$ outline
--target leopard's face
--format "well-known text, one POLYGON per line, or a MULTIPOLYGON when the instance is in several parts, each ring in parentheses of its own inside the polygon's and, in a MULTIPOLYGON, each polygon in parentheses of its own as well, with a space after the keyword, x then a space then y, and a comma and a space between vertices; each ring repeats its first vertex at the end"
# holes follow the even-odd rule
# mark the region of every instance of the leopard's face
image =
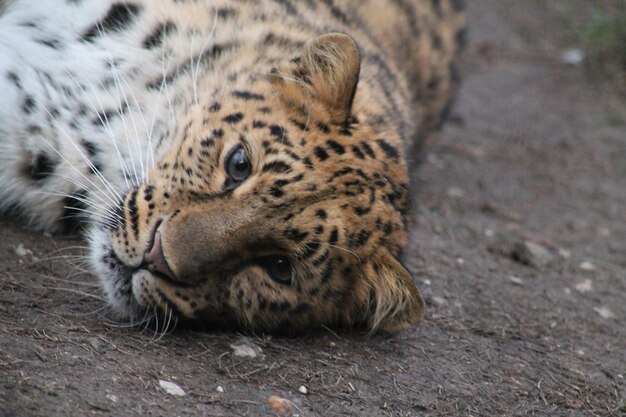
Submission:
POLYGON ((333 34, 316 39, 300 59, 291 60, 270 76, 244 79, 191 108, 179 124, 172 150, 156 164, 141 186, 131 189, 114 215, 114 226, 93 229, 93 257, 110 303, 122 314, 140 317, 143 311, 159 311, 210 324, 232 324, 254 329, 277 329, 294 330, 327 324, 364 325, 372 329, 401 330, 417 321, 421 311, 421 297, 398 258, 406 241, 404 219, 408 203, 406 172, 400 151, 392 141, 351 116, 359 69, 358 50, 349 36, 333 34))

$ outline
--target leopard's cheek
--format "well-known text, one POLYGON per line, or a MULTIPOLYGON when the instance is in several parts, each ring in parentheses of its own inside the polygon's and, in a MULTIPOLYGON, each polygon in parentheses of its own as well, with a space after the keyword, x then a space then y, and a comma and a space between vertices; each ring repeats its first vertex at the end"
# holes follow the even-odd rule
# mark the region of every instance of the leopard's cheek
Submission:
MULTIPOLYGON (((270 275, 265 267, 254 265, 238 274, 231 279, 224 293, 228 309, 236 314, 238 322, 249 328, 266 329, 278 329, 284 331, 297 331, 309 326, 318 326, 322 323, 330 323, 337 310, 334 299, 323 298, 327 291, 321 291, 319 287, 327 287, 314 276, 309 273, 301 273, 305 266, 296 264, 294 268, 292 280, 288 282, 277 280, 270 275)), ((327 283, 331 288, 334 283, 327 283)))

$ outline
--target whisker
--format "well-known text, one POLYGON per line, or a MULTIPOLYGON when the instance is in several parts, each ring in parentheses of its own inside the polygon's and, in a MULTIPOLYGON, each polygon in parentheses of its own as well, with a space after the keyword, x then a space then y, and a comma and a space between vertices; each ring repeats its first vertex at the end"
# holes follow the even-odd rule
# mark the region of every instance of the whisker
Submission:
MULTIPOLYGON (((64 162, 72 168, 83 178, 90 184, 103 194, 108 196, 112 193, 114 198, 115 197, 119 198, 119 194, 109 186, 109 181, 105 179, 85 154, 82 149, 78 146, 72 137, 63 127, 52 113, 48 109, 44 104, 37 100, 38 104, 44 109, 53 122, 58 131, 64 135, 78 152, 80 156, 96 174, 107 190, 107 192, 104 191, 86 176, 73 164, 64 157, 55 146, 46 139, 43 135, 39 134, 38 137, 42 139, 64 162)), ((111 200, 115 205, 115 202, 112 198, 111 200)), ((82 185, 81 183, 82 188, 86 188, 82 185)))
MULTIPOLYGON (((128 179, 130 172, 120 150, 116 140, 101 102, 97 94, 95 96, 97 102, 100 108, 100 112, 83 87, 75 78, 67 68, 65 70, 67 74, 77 86, 89 103, 93 110, 95 110, 97 116, 100 122, 105 128, 108 134, 108 136, 116 151, 122 172, 122 175, 125 181, 127 188, 131 188, 128 179)), ((93 90, 93 86, 89 80, 87 80, 89 87, 93 90)))
POLYGON ((192 62, 192 83, 194 94, 195 104, 199 106, 199 101, 197 91, 197 77, 200 69, 200 65, 202 61, 202 58, 207 48, 212 37, 214 36, 217 25, 218 19, 218 10, 215 6, 214 11, 214 18, 213 25, 210 32, 206 35, 206 39, 204 44, 198 56, 198 59, 195 65, 195 70, 194 72, 193 55, 193 43, 195 39, 195 32, 193 32, 192 37, 192 50, 191 54, 192 62))
POLYGON ((77 294, 81 296, 81 298, 89 298, 94 299, 105 302, 104 298, 97 296, 93 294, 78 290, 69 288, 52 287, 44 286, 33 286, 32 288, 38 289, 51 290, 60 291, 75 294, 77 294))
MULTIPOLYGON (((132 110, 129 104, 124 90, 119 79, 117 67, 116 66, 108 36, 103 31, 101 26, 97 24, 96 27, 98 31, 100 38, 105 45, 105 49, 109 51, 109 57, 108 62, 112 69, 116 88, 118 89, 118 93, 121 93, 125 104, 131 116, 131 121, 135 129, 136 141, 136 149, 139 153, 140 168, 143 176, 143 159, 141 155, 141 149, 138 132, 132 114, 132 110)), ((133 172, 135 177, 135 185, 139 185, 141 182, 137 172, 134 153, 133 155, 126 123, 126 119, 123 115, 120 106, 116 106, 117 113, 122 123, 127 146, 132 165, 133 172)), ((107 90, 106 89, 99 78, 99 83, 103 90, 107 90)), ((118 101, 120 101, 118 95, 118 101)))

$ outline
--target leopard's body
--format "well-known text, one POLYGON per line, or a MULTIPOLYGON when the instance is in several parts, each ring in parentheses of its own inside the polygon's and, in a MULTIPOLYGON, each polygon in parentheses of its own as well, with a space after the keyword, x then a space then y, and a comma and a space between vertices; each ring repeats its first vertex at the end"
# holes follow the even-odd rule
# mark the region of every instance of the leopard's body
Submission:
POLYGON ((372 329, 401 330, 415 323, 421 314, 421 297, 400 259, 405 243, 409 203, 406 155, 437 130, 451 102, 457 82, 455 64, 464 27, 460 0, 11 0, 0 17, 0 210, 21 215, 33 228, 60 231, 68 215, 79 213, 87 219, 91 264, 116 312, 134 320, 151 311, 217 324, 231 323, 252 329, 296 329, 323 324, 364 325, 372 329))

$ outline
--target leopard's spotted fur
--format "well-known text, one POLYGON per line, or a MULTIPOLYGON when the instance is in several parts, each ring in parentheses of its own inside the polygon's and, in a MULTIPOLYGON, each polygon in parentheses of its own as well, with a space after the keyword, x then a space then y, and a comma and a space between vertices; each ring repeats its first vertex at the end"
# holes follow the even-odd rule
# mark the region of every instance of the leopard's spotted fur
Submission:
POLYGON ((398 331, 419 320, 422 304, 419 292, 400 260, 407 238, 406 229, 409 203, 406 155, 436 131, 444 117, 457 83, 455 62, 463 32, 461 0, 11 0, 0 17, 0 208, 21 214, 34 228, 58 231, 66 216, 76 212, 88 215, 92 265, 111 304, 119 314, 135 319, 152 310, 214 324, 234 324, 253 329, 297 329, 325 324, 364 325, 373 330, 398 331))

